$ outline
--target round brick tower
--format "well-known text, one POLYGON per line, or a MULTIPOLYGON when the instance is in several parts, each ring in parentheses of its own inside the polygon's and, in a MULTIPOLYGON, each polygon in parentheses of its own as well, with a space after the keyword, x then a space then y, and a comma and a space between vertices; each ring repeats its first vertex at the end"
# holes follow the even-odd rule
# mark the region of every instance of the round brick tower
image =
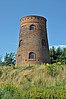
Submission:
POLYGON ((20 27, 19 40, 17 54, 16 61, 16 65, 28 64, 43 63, 49 63, 50 61, 49 53, 49 49, 47 35, 46 20, 47 22, 46 18, 39 16, 26 16, 20 19, 20 27))

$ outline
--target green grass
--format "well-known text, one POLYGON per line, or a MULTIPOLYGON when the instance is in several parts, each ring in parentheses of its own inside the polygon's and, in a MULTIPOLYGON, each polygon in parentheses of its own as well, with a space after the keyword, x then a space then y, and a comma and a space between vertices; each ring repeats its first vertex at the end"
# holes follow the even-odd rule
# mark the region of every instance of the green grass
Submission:
POLYGON ((0 66, 0 99, 66 99, 66 66, 59 64, 61 65, 55 64, 52 65, 48 64, 43 64, 39 65, 40 64, 36 65, 28 65, 18 66, 14 68, 13 66, 9 67, 11 66, 0 66))

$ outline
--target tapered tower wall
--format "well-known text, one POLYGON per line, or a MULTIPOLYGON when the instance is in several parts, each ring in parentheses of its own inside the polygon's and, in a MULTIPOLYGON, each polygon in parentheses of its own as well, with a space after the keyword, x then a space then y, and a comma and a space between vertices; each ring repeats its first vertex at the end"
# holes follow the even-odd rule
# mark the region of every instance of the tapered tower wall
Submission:
POLYGON ((17 53, 16 62, 17 65, 28 64, 42 63, 46 63, 50 62, 49 52, 49 48, 48 43, 47 35, 46 20, 47 22, 46 18, 39 16, 26 16, 20 19, 20 27, 19 40, 17 53))

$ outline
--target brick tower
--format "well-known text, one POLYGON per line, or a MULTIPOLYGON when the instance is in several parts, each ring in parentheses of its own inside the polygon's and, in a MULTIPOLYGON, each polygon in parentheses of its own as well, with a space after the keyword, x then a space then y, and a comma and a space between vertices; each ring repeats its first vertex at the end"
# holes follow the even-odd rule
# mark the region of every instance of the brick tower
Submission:
POLYGON ((29 64, 42 63, 46 63, 50 62, 49 52, 49 48, 48 43, 47 35, 46 20, 47 22, 46 18, 39 16, 26 16, 20 19, 20 27, 19 40, 17 54, 16 61, 16 65, 29 64))

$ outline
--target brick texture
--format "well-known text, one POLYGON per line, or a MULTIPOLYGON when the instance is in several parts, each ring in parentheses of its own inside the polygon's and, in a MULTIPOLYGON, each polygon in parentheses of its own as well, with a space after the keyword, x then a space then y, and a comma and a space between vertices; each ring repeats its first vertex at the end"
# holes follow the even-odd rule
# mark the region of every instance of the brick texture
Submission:
POLYGON ((46 21, 47 21, 46 18, 39 16, 26 16, 20 19, 20 28, 19 39, 17 52, 16 61, 16 65, 29 64, 44 63, 48 63, 50 62, 49 51, 48 41, 47 36, 46 21), (32 52, 34 53, 34 57, 33 59, 29 59, 29 53, 32 52), (43 43, 42 41, 43 39, 43 43))

